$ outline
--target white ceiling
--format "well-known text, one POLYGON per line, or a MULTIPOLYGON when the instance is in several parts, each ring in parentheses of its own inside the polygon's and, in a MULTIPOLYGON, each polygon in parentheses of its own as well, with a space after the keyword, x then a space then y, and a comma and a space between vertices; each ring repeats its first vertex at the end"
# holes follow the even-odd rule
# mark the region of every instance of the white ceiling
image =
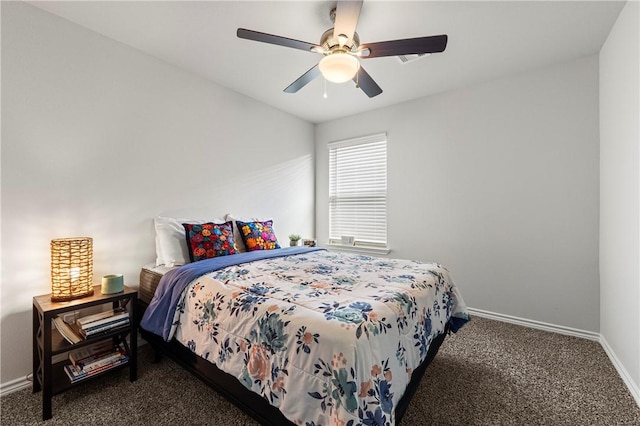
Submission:
POLYGON ((241 27, 318 44, 322 32, 331 27, 329 12, 336 1, 258 2, 236 1, 85 1, 77 2, 61 1, 29 2, 36 6, 224 86, 309 121, 317 123, 374 109, 523 71, 597 53, 604 42, 624 3, 612 1, 468 1, 411 1, 365 1, 357 28, 362 43, 443 34, 450 36, 446 52, 424 57, 404 65, 395 57, 364 59, 361 64, 385 92, 371 100, 351 82, 340 84, 327 83, 328 99, 323 99, 324 79, 318 78, 295 94, 284 93, 283 89, 318 62, 320 56, 313 53, 236 38, 236 29, 241 27))

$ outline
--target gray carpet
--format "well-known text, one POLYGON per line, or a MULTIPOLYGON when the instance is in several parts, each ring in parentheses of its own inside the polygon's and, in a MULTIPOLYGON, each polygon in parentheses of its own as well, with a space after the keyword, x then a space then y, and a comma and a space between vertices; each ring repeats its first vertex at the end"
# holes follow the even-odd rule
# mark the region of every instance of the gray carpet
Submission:
MULTIPOLYGON (((479 318, 475 318, 457 334, 449 336, 425 376, 402 422, 402 426, 413 425, 640 425, 640 410, 598 343, 479 318)), ((251 419, 167 358, 158 364, 151 363, 151 351, 146 346, 141 348, 139 360, 139 380, 133 384, 128 381, 128 370, 120 371, 53 398, 53 419, 41 423, 41 394, 32 394, 29 388, 0 397, 1 410, 0 425, 133 425, 142 424, 161 425, 178 424, 201 425, 256 425, 251 419)))

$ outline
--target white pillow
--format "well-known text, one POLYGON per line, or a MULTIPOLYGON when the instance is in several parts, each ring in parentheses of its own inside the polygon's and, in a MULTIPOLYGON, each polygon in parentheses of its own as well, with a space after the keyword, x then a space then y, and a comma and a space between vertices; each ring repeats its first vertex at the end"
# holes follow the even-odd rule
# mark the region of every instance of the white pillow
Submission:
POLYGON ((231 221, 233 229, 233 234, 236 250, 238 252, 246 252, 247 250, 244 241, 240 232, 236 224, 236 221, 247 222, 264 222, 269 220, 273 221, 273 218, 255 218, 237 217, 229 213, 225 215, 226 222, 231 221))
POLYGON ((224 219, 218 218, 211 220, 205 220, 183 219, 158 216, 154 219, 154 223, 156 234, 156 251, 157 257, 156 262, 156 266, 165 265, 170 267, 182 265, 190 263, 185 231, 182 223, 199 224, 207 222, 221 223, 225 223, 224 219))

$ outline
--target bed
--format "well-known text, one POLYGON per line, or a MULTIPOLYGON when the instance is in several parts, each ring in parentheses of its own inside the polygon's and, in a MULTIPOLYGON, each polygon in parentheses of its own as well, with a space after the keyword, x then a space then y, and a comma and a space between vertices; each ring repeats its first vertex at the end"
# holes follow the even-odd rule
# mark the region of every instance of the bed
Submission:
POLYGON ((424 372, 448 333, 457 331, 469 319, 465 304, 447 269, 440 264, 333 252, 317 248, 292 247, 240 253, 203 260, 170 269, 143 268, 140 275, 141 333, 157 353, 170 356, 199 378, 220 392, 263 425, 393 425, 399 423, 424 372))

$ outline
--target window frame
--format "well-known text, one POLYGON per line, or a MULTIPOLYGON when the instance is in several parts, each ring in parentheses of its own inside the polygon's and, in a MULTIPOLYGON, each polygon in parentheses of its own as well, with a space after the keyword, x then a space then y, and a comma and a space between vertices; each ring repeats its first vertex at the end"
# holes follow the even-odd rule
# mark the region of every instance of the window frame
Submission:
MULTIPOLYGON (((327 144, 328 153, 328 166, 329 170, 328 177, 328 230, 327 234, 329 247, 338 248, 343 250, 364 252, 374 254, 385 254, 389 252, 388 243, 388 208, 387 204, 388 196, 388 142, 386 132, 370 135, 331 142, 327 144), (334 220, 333 206, 337 195, 334 193, 336 182, 334 181, 335 177, 334 150, 370 144, 382 144, 384 145, 384 156, 383 160, 384 164, 384 194, 382 194, 384 211, 384 230, 383 228, 384 242, 359 239, 357 235, 353 245, 343 245, 340 236, 332 235, 332 231, 334 220)), ((376 198, 376 196, 364 195, 360 198, 376 198)), ((353 198, 353 194, 350 194, 350 198, 353 198)), ((376 175, 379 181, 380 176, 376 175)), ((363 179, 363 184, 367 181, 363 179)))

